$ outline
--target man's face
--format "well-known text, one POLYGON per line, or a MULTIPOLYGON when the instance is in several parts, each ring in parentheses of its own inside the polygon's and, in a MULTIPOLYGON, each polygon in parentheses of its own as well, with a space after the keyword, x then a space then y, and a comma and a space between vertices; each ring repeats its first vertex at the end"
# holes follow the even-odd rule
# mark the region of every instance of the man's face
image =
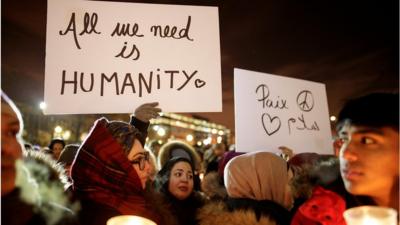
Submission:
POLYGON ((1 194, 3 195, 8 193, 12 191, 15 187, 15 183, 16 173, 15 164, 16 160, 22 157, 22 146, 20 142, 20 133, 21 125, 16 113, 9 105, 2 102, 1 115, 1 194))
POLYGON ((363 126, 357 126, 346 123, 339 131, 339 136, 343 142, 343 144, 340 149, 340 160, 341 174, 346 188, 351 194, 358 195, 364 195, 373 197, 383 193, 390 193, 399 175, 399 131, 387 126, 379 128, 375 128, 363 126))

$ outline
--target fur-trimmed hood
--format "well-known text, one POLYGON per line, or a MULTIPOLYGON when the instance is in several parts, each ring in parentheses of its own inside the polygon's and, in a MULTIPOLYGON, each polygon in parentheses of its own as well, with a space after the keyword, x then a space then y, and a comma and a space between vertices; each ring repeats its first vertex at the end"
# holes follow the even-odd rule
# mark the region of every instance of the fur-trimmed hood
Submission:
MULTIPOLYGON (((68 194, 70 193, 64 191, 69 185, 68 180, 63 167, 58 164, 48 156, 41 152, 28 151, 24 153, 24 157, 16 162, 16 169, 17 173, 16 180, 16 185, 19 195, 17 200, 19 200, 27 205, 31 206, 35 215, 40 215, 49 225, 63 223, 67 219, 72 222, 65 223, 68 224, 75 224, 73 217, 80 207, 78 202, 73 202, 68 194)), ((3 204, 4 209, 10 207, 8 206, 3 204)))
POLYGON ((190 156, 190 159, 193 163, 196 171, 199 171, 201 168, 201 159, 199 155, 193 147, 187 143, 182 141, 176 140, 165 143, 161 148, 160 148, 158 156, 158 168, 162 168, 167 161, 171 158, 173 157, 173 151, 177 150, 182 151, 183 151, 190 156))
POLYGON ((153 190, 147 190, 144 197, 145 197, 148 202, 153 206, 153 210, 159 215, 160 215, 162 221, 161 221, 160 225, 178 225, 178 221, 176 217, 174 217, 169 207, 170 202, 166 201, 166 200, 163 195, 163 194, 157 192, 153 190))
POLYGON ((206 205, 198 211, 197 218, 199 222, 199 225, 223 225, 227 224, 232 225, 278 225, 273 220, 263 215, 257 221, 256 213, 251 210, 236 210, 230 211, 225 203, 221 201, 211 202, 206 205))
POLYGON ((223 178, 216 172, 211 172, 204 176, 201 184, 201 188, 204 194, 210 199, 225 199, 227 196, 227 192, 225 187, 223 184, 223 178))

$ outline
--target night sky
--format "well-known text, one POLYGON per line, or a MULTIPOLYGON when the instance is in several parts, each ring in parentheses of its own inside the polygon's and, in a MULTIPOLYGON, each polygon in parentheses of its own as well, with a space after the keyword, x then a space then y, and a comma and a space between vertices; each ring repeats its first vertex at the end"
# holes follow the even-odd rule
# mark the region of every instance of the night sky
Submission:
MULTIPOLYGON (((233 67, 320 82, 326 84, 330 114, 336 116, 344 100, 377 90, 398 91, 399 83, 399 1, 317 1, 313 0, 301 1, 287 1, 152 1, 154 3, 198 5, 219 6, 223 95, 223 113, 196 113, 213 121, 234 128, 233 84, 233 67)), ((46 14, 46 1, 41 0, 29 1, 2 0, 2 41, 1 45, 2 57, 2 88, 9 96, 17 101, 34 105, 43 100, 44 86, 46 14)))

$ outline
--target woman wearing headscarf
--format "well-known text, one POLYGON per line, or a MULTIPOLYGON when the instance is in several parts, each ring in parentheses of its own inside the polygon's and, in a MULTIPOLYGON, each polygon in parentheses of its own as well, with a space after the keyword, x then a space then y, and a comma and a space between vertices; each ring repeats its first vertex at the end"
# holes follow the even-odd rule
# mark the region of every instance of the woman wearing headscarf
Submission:
POLYGON ((289 210, 292 204, 289 182, 291 176, 285 160, 275 154, 267 152, 257 152, 253 153, 249 153, 238 156, 229 161, 225 168, 224 175, 224 183, 229 197, 224 201, 212 202, 204 206, 200 211, 197 216, 200 221, 200 225, 226 224, 239 225, 257 224, 268 225, 276 224, 281 225, 286 225, 290 224, 290 215, 289 210))
POLYGON ((105 224, 109 218, 119 215, 135 215, 147 218, 159 224, 170 224, 164 220, 171 217, 165 216, 162 213, 166 213, 159 204, 155 204, 148 196, 145 191, 145 187, 150 171, 149 156, 148 152, 143 149, 143 144, 139 141, 144 139, 142 135, 135 127, 127 123, 118 121, 108 121, 105 117, 96 121, 89 134, 79 149, 71 169, 71 177, 73 181, 73 189, 74 193, 81 201, 82 208, 80 214, 80 219, 81 223, 86 225, 105 224))
POLYGON ((225 167, 230 160, 237 156, 245 154, 241 152, 237 152, 233 150, 234 151, 231 151, 225 152, 221 159, 219 160, 218 165, 218 172, 211 172, 205 175, 201 183, 201 189, 208 199, 212 201, 217 200, 222 200, 226 198, 227 197, 227 193, 226 189, 224 185, 224 171, 225 167))
POLYGON ((178 140, 172 140, 174 141, 169 141, 163 145, 160 149, 158 157, 158 167, 161 168, 165 165, 167 161, 174 157, 183 157, 189 159, 192 163, 194 167, 194 190, 199 191, 200 189, 200 178, 199 176, 201 168, 201 160, 199 155, 196 151, 191 145, 186 142, 178 140))
POLYGON ((197 224, 196 217, 196 212, 203 204, 204 199, 198 192, 194 190, 194 170, 195 168, 192 162, 188 158, 182 157, 173 157, 165 163, 163 167, 158 174, 156 180, 156 186, 158 191, 163 195, 165 200, 169 204, 169 209, 176 218, 180 225, 193 225, 197 224))

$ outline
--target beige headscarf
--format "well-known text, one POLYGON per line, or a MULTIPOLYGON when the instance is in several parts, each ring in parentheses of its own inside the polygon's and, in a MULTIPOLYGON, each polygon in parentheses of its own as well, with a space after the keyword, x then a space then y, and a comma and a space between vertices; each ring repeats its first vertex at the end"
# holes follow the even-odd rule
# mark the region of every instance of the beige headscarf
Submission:
POLYGON ((236 198, 248 198, 258 200, 271 200, 284 206, 285 206, 285 192, 288 179, 287 164, 282 158, 272 153, 266 152, 255 152, 238 156, 231 160, 227 165, 224 172, 224 181, 229 197, 236 198))

